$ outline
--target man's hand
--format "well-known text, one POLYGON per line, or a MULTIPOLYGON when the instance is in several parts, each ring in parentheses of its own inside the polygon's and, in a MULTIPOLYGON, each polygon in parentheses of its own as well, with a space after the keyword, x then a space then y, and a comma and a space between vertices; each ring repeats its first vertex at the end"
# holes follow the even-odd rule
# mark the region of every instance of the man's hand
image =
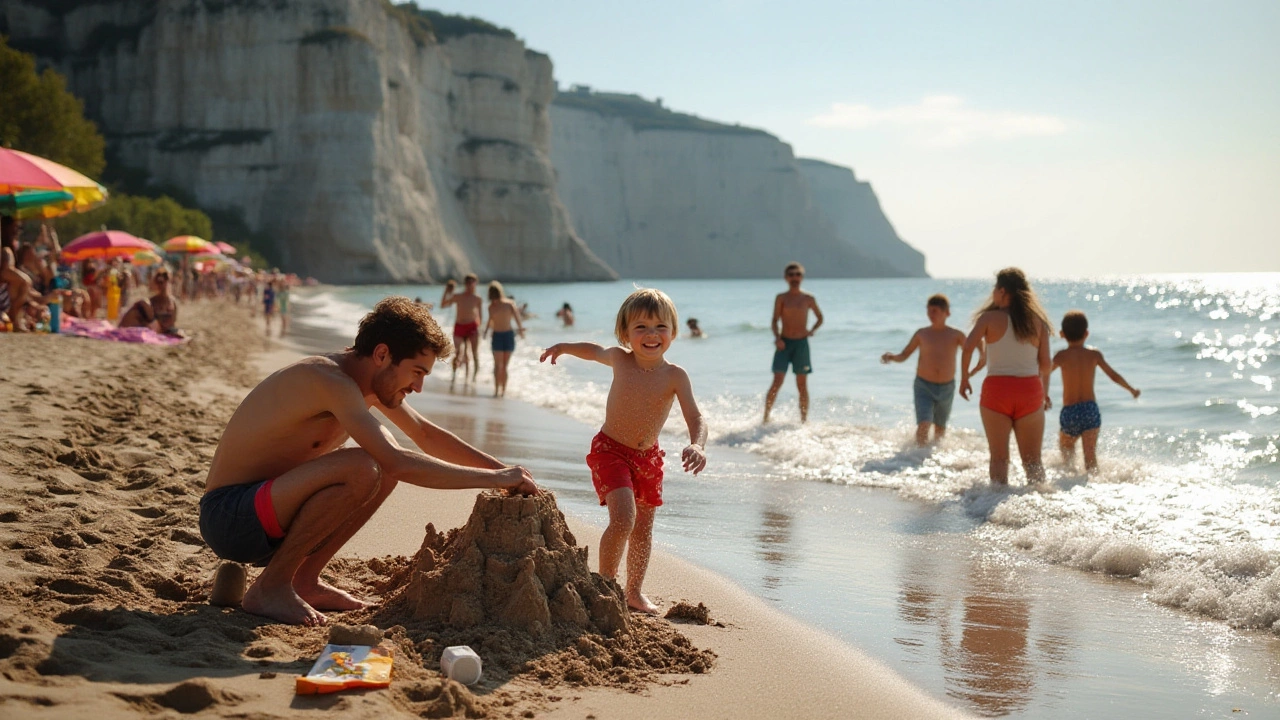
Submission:
POLYGON ((786 346, 785 341, 781 337, 777 337, 775 341, 776 349, 780 351, 785 350, 786 346))
POLYGON ((1044 406, 1044 410, 1050 410, 1052 407, 1052 401, 1050 396, 1046 394, 1044 406))
POLYGON ((887 364, 893 361, 895 357, 893 353, 886 352, 882 355, 880 359, 882 364, 887 364))
POLYGON ((545 362, 549 357, 552 365, 556 364, 556 359, 564 353, 562 346, 558 343, 546 349, 540 357, 540 362, 545 362))
POLYGON ((541 494, 541 491, 535 483, 529 470, 521 466, 509 466, 499 471, 501 486, 507 490, 509 495, 534 496, 541 494))
POLYGON ((972 388, 968 377, 962 379, 959 389, 960 396, 967 401, 969 400, 969 396, 972 392, 972 388))
POLYGON ((705 468, 706 462, 706 458, 704 450, 701 446, 695 444, 691 444, 683 450, 682 455, 683 469, 687 472, 691 472, 696 475, 705 468))
POLYGON ((1135 388, 1136 389, 1131 389, 1131 393, 1134 399, 1138 399, 1139 395, 1140 397, 1141 392, 1140 390, 1135 388))

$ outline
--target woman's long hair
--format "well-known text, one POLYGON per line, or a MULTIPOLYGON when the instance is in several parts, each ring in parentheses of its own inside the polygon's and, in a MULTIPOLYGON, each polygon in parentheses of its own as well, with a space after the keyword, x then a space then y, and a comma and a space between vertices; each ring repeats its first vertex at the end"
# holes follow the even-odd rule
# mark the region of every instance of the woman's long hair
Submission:
POLYGON ((975 313, 975 320, 983 313, 993 310, 1005 310, 1010 315, 1010 323, 1016 339, 1021 342, 1029 342, 1037 337, 1039 331, 1034 320, 1038 319, 1051 330, 1052 326, 1045 311, 1035 295, 1023 271, 1015 267, 1009 267, 997 272, 995 286, 1006 291, 1010 300, 1008 308, 1000 308, 992 301, 975 313))

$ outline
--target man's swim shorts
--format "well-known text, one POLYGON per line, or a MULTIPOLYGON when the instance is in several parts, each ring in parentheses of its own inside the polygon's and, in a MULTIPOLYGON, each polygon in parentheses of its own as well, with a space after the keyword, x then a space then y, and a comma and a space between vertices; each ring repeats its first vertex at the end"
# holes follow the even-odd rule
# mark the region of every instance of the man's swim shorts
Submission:
POLYGON ((260 482, 225 486, 207 493, 201 498, 199 524, 201 533, 206 542, 218 557, 237 562, 265 566, 283 541, 284 533, 279 525, 270 494, 273 479, 260 482))
POLYGON ((492 335, 491 346, 493 352, 514 352, 516 344, 515 339, 515 331, 495 331, 492 335))
POLYGON ((1086 431, 1099 429, 1101 425, 1100 409, 1095 401, 1083 401, 1062 408, 1059 416, 1061 432, 1071 437, 1079 437, 1086 431))
POLYGON ((590 452, 585 459, 591 471, 593 483, 601 505, 606 505, 605 498, 608 493, 619 488, 631 488, 638 503, 654 507, 662 506, 663 459, 665 454, 657 444, 646 450, 639 450, 626 446, 600 431, 593 439, 590 452))
POLYGON ((772 368, 773 373, 785 373, 789 364, 792 368, 793 372, 797 375, 811 374, 810 353, 809 349, 808 338, 790 339, 782 338, 785 345, 784 349, 776 351, 773 359, 772 368))
POLYGON ((951 412, 957 383, 953 380, 947 383, 932 383, 916 375, 914 383, 914 400, 917 424, 929 422, 941 428, 945 428, 951 412))
POLYGON ((453 333, 454 337, 463 338, 469 338, 474 335, 478 334, 479 330, 478 322, 471 322, 469 323, 455 323, 454 329, 453 333))
POLYGON ((1030 415, 1043 408, 1045 399, 1043 382, 1039 376, 1018 377, 1014 376, 986 376, 981 389, 980 407, 988 409, 1016 420, 1030 415))

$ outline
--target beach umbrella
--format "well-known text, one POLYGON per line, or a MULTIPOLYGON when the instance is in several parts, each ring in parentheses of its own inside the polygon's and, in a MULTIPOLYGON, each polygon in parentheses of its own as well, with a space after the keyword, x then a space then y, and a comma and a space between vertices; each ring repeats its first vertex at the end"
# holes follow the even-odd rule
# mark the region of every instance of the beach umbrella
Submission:
POLYGON ((60 190, 31 190, 15 192, 0 195, 0 213, 23 219, 31 218, 56 217, 66 214, 59 208, 74 200, 74 196, 68 192, 60 190))
POLYGON ((213 243, 216 248, 223 253, 229 256, 233 256, 236 252, 236 248, 230 244, 223 241, 219 241, 213 243))
POLYGON ((63 247, 60 259, 67 264, 90 258, 108 258, 132 256, 141 251, 156 251, 155 244, 122 231, 110 230, 93 232, 79 237, 63 247))
POLYGON ((163 243, 162 247, 166 252, 195 254, 200 253, 210 253, 222 254, 213 243, 196 236, 185 235, 171 238, 163 243))
POLYGON ((16 150, 0 148, 0 194, 11 194, 31 190, 50 190, 70 193, 73 197, 58 204, 45 205, 40 217, 55 217, 73 212, 83 212, 105 203, 108 193, 104 187, 80 173, 50 160, 16 150))
POLYGON ((148 250, 143 250, 135 253, 132 260, 133 264, 140 266, 151 266, 161 263, 163 259, 155 252, 148 250))

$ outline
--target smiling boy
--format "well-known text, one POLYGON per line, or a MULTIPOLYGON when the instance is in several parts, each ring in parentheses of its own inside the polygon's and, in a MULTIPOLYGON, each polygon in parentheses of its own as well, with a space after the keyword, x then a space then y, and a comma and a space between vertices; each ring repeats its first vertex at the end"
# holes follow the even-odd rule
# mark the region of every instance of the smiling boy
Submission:
POLYGON ((657 442, 674 400, 679 400, 691 441, 682 453, 683 469, 696 475, 706 466, 704 448, 707 432, 686 372, 664 358, 678 331, 677 311, 669 296, 655 289, 640 289, 630 295, 621 306, 615 324, 615 334, 621 347, 606 348, 591 342, 559 343, 546 349, 539 360, 555 362, 563 354, 612 366, 613 374, 603 427, 593 440, 586 460, 601 504, 608 507, 610 519, 599 546, 599 573, 606 578, 616 578, 624 547, 627 551, 626 597, 630 608, 655 615, 658 609, 641 591, 651 551, 655 509, 662 505, 663 453, 657 442))

